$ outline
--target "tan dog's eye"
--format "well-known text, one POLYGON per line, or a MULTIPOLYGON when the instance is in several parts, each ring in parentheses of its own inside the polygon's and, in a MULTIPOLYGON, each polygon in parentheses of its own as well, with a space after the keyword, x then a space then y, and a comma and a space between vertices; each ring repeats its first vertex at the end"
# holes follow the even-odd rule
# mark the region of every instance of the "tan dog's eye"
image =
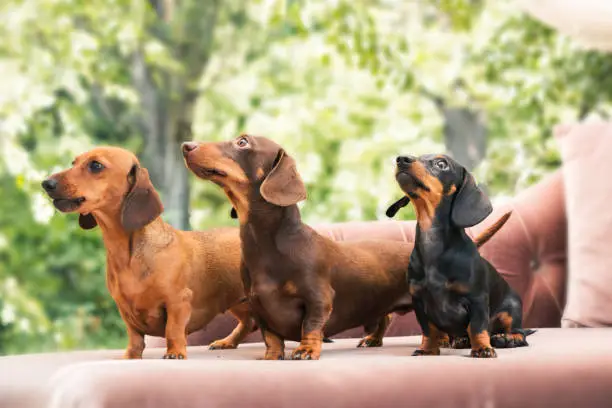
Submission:
POLYGON ((444 171, 448 169, 448 163, 444 160, 439 160, 435 162, 436 167, 439 169, 444 171))
POLYGON ((240 137, 237 141, 236 143, 238 147, 243 148, 247 147, 249 144, 249 143, 246 137, 240 137))
POLYGON ((104 165, 97 161, 91 161, 88 165, 88 170, 89 168, 90 172, 95 174, 100 172, 104 169, 104 165))

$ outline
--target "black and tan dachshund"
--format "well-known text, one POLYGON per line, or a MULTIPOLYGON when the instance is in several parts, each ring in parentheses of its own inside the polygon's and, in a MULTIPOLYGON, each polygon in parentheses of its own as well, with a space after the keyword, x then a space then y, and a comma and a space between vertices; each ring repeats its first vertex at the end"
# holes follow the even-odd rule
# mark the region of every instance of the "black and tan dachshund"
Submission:
POLYGON ((488 261, 481 257, 475 244, 467 235, 464 229, 480 223, 492 212, 491 203, 484 193, 478 188, 472 175, 460 164, 445 155, 425 155, 420 157, 402 156, 397 158, 396 180, 406 195, 388 209, 387 215, 392 216, 402 207, 412 202, 416 211, 417 221, 415 247, 411 255, 408 274, 415 312, 423 333, 422 345, 412 355, 439 355, 438 339, 441 332, 449 333, 454 348, 467 348, 471 345, 471 357, 494 358, 496 353, 493 347, 506 348, 528 346, 525 337, 534 332, 522 329, 522 300, 488 261))

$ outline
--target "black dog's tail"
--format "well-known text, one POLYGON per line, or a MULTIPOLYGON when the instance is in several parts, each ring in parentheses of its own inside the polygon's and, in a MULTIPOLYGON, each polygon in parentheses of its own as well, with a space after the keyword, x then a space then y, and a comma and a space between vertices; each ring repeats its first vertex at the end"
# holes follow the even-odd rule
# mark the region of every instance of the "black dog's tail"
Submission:
POLYGON ((526 337, 533 334, 537 332, 537 330, 531 329, 523 329, 523 333, 525 337, 526 337))
POLYGON ((499 231, 510 217, 513 211, 510 211, 506 213, 498 220, 492 225, 476 237, 474 240, 475 243, 478 248, 485 244, 491 238, 499 231))

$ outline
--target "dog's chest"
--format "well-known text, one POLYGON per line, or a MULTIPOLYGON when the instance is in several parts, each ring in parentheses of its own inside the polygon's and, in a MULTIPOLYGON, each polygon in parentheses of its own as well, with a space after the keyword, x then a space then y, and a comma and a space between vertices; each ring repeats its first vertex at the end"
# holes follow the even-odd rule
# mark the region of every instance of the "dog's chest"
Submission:
POLYGON ((469 322, 468 303, 467 299, 462 295, 447 289, 447 281, 443 276, 435 275, 421 280, 411 280, 410 285, 410 289, 414 298, 419 300, 428 319, 438 328, 450 334, 463 334, 469 322))
POLYGON ((161 300, 162 298, 152 283, 147 280, 143 281, 134 277, 128 273, 123 273, 118 276, 115 274, 109 274, 108 279, 109 290, 119 309, 120 309, 125 320, 133 326, 145 333, 151 335, 163 336, 165 331, 166 318, 166 314, 161 300))

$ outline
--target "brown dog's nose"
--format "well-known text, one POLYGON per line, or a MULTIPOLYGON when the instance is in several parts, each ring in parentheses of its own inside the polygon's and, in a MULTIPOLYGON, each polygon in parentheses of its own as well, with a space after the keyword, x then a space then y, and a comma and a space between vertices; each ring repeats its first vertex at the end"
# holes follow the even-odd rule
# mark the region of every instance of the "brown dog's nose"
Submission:
POLYGON ((45 179, 41 184, 43 188, 44 189, 49 192, 55 190, 57 186, 57 181, 53 179, 45 179))
POLYGON ((416 161, 416 158, 412 156, 398 156, 396 160, 398 165, 408 165, 416 161))
POLYGON ((183 156, 184 154, 185 156, 192 151, 198 148, 198 143, 194 142, 184 142, 182 145, 183 156))

